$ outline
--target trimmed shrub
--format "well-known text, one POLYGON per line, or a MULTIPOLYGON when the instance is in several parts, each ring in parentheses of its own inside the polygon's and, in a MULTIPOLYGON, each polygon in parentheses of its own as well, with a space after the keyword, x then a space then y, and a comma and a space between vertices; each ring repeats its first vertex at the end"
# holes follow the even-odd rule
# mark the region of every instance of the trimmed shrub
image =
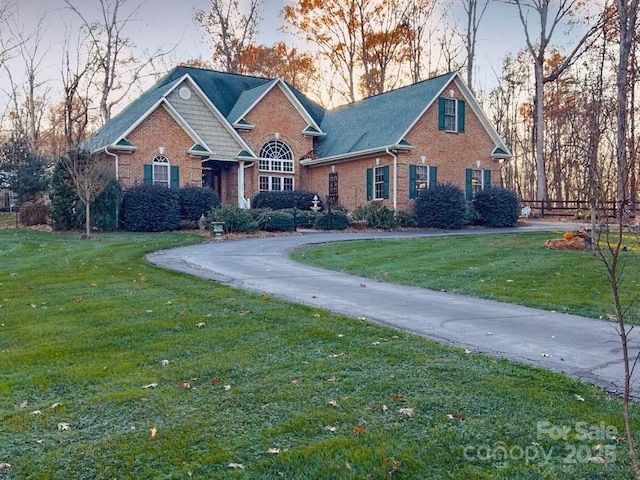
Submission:
POLYGON ((356 208, 352 214, 352 219, 356 221, 366 221, 368 227, 373 228, 389 230, 397 227, 399 224, 394 210, 390 209, 386 206, 373 203, 370 203, 356 208))
POLYGON ((467 205, 464 193, 461 188, 456 185, 449 183, 445 183, 436 185, 426 190, 416 199, 415 206, 415 210, 418 226, 452 229, 461 229, 465 223, 467 205))
MULTIPOLYGON (((296 208, 300 210, 309 210, 313 204, 313 199, 316 194, 312 192, 297 190, 292 191, 263 191, 255 195, 252 201, 252 208, 260 209, 261 208, 268 208, 274 210, 279 210, 291 208, 296 208)), ((318 205, 322 207, 322 201, 318 205)))
POLYGON ((295 223, 296 227, 307 228, 314 228, 315 222, 319 214, 310 210, 297 210, 295 216, 295 223))
POLYGON ((47 205, 27 205, 20 208, 19 219, 20 224, 24 226, 28 226, 41 225, 48 224, 49 220, 49 213, 47 205))
POLYGON ((413 228, 417 226, 417 220, 415 215, 408 212, 402 211, 396 212, 396 220, 399 227, 408 228, 413 228))
POLYGON ((261 230, 276 232, 285 232, 294 230, 294 222, 293 217, 290 213, 283 211, 271 211, 263 213, 258 221, 261 230))
POLYGON ((327 212, 323 212, 318 215, 314 223, 314 227, 319 229, 328 230, 342 230, 346 229, 349 225, 349 220, 346 213, 340 210, 331 211, 331 215, 327 212))
POLYGON ((232 233, 236 232, 241 233, 253 232, 258 230, 259 228, 258 222, 254 219, 250 211, 231 204, 223 204, 221 207, 212 209, 207 218, 207 222, 210 227, 212 222, 224 222, 224 231, 227 233, 232 233))
POLYGON ((74 191, 69 185, 70 177, 67 171, 57 163, 53 171, 49 193, 50 204, 49 209, 51 225, 54 230, 68 230, 80 228, 81 224, 78 220, 76 213, 76 207, 78 199, 74 191))
POLYGON ((212 190, 200 187, 185 187, 180 189, 179 188, 180 212, 182 219, 197 222, 204 213, 205 217, 211 209, 220 206, 220 202, 217 193, 212 190))
MULTIPOLYGON (((116 179, 112 179, 107 185, 103 191, 96 199, 90 207, 90 219, 91 227, 103 231, 112 231, 118 229, 118 214, 123 196, 121 185, 116 179)), ((85 222, 85 207, 83 201, 78 201, 76 206, 77 214, 77 222, 81 227, 85 222)))
POLYGON ((121 212, 123 228, 128 231, 138 231, 153 232, 175 230, 180 227, 180 208, 179 195, 177 191, 159 185, 141 184, 130 188, 124 193, 121 212))
POLYGON ((509 227, 517 225, 520 211, 520 200, 518 196, 514 191, 500 187, 491 187, 478 192, 475 196, 473 202, 473 206, 479 217, 481 223, 490 227, 509 227))

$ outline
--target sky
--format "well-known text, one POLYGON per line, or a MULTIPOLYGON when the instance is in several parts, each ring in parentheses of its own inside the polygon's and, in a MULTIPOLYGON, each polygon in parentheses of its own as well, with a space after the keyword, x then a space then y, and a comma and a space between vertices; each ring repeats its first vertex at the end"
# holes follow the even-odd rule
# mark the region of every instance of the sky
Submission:
MULTIPOLYGON (((168 68, 186 59, 208 59, 211 54, 211 45, 193 19, 196 10, 209 10, 210 0, 141 0, 126 0, 124 11, 128 12, 139 4, 138 11, 125 33, 141 51, 174 50, 166 60, 168 68)), ((479 27, 476 58, 477 70, 475 74, 478 89, 487 91, 495 85, 505 55, 517 53, 524 45, 524 33, 517 14, 517 7, 493 0, 490 4, 479 27)), ((40 18, 44 19, 45 35, 48 50, 43 61, 42 70, 51 72, 51 79, 59 77, 60 61, 65 29, 78 30, 78 19, 62 0, 5 0, 13 3, 15 17, 25 32, 32 31, 40 18)), ((278 41, 296 42, 297 47, 303 46, 298 39, 285 34, 280 29, 283 23, 280 12, 288 0, 266 0, 257 42, 268 45, 278 41)), ((70 0, 89 18, 96 18, 98 0, 70 0)), ((460 0, 441 0, 450 6, 452 15, 462 19, 465 14, 460 0)), ((0 72, 0 88, 5 88, 2 77, 0 72)), ((246 4, 250 0, 240 0, 241 7, 246 4)))

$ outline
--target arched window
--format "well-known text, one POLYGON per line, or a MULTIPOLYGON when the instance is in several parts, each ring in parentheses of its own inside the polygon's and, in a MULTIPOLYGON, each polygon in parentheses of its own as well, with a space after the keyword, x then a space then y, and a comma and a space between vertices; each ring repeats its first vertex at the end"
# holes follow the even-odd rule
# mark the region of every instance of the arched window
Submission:
POLYGON ((292 173, 294 170, 294 164, 293 153, 290 147, 285 143, 279 140, 271 140, 263 145, 260 151, 260 157, 259 166, 260 170, 265 171, 283 172, 292 173))
POLYGON ((152 166, 152 180, 153 184, 158 184, 164 186, 169 187, 170 183, 170 167, 169 161, 167 157, 163 155, 158 155, 153 159, 152 166))
POLYGON ((277 139, 268 142, 263 145, 260 151, 259 168, 260 172, 272 172, 283 173, 286 175, 259 175, 259 189, 262 191, 290 191, 294 190, 294 178, 292 174, 294 173, 294 162, 293 153, 290 147, 285 143, 277 139))

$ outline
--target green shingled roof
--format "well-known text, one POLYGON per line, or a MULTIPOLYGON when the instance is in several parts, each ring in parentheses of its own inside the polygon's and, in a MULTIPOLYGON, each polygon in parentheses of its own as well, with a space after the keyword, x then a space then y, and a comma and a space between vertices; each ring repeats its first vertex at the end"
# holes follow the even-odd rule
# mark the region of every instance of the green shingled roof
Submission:
POLYGON ((320 158, 365 151, 399 144, 408 130, 424 110, 447 84, 455 74, 450 73, 375 96, 326 112, 320 128, 327 134, 318 141, 315 152, 320 158))
MULTIPOLYGON (((192 67, 179 66, 174 68, 148 90, 107 123, 93 135, 83 142, 81 147, 93 151, 113 145, 146 113, 186 75, 190 77, 225 118, 232 122, 239 119, 230 117, 243 114, 276 80, 271 79, 214 71, 192 67)), ((320 106, 303 95, 289 84, 289 89, 317 124, 321 122, 324 111, 320 106)))

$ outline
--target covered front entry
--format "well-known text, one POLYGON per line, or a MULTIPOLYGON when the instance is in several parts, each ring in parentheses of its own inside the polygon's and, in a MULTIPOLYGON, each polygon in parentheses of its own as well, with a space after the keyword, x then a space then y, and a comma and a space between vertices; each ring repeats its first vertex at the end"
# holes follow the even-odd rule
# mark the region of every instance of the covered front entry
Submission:
POLYGON ((223 167, 222 162, 214 160, 207 160, 202 162, 202 187, 210 189, 217 193, 220 199, 222 194, 222 182, 221 180, 223 167))

